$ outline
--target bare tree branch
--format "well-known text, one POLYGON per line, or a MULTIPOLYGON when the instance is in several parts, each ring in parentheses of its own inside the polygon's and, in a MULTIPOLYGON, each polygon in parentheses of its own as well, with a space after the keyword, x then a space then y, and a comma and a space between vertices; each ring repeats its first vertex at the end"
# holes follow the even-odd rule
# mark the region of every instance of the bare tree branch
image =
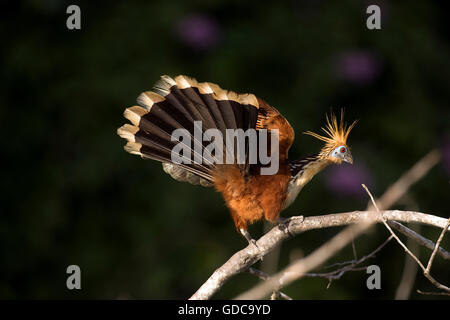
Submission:
POLYGON ((256 242, 257 246, 251 245, 236 253, 223 265, 214 272, 210 277, 197 291, 190 299, 208 299, 214 295, 221 287, 223 283, 236 274, 246 270, 283 241, 289 238, 289 233, 295 235, 311 230, 362 223, 368 224, 381 222, 383 216, 386 221, 394 220, 392 221, 410 222, 424 224, 440 228, 444 228, 447 219, 432 215, 413 211, 387 210, 380 215, 375 211, 357 211, 342 213, 317 216, 311 216, 302 218, 298 217, 290 217, 282 226, 278 225, 273 228, 256 242))
MULTIPOLYGON (((388 225, 400 232, 409 238, 417 242, 418 244, 423 246, 431 250, 434 250, 435 246, 434 242, 424 237, 413 230, 395 221, 390 221, 389 220, 388 225)), ((447 260, 450 260, 450 252, 447 251, 441 247, 439 247, 437 251, 438 254, 443 258, 447 260)))
POLYGON ((263 298, 275 288, 278 290, 305 275, 308 271, 313 269, 325 262, 329 258, 348 244, 356 237, 367 230, 375 221, 365 221, 359 223, 350 225, 320 247, 307 257, 298 260, 292 263, 287 267, 262 283, 257 285, 253 288, 236 297, 236 299, 248 300, 261 299, 263 298))
POLYGON ((424 292, 420 290, 417 290, 417 293, 425 295, 439 295, 450 296, 450 293, 444 292, 424 292))
POLYGON ((450 224, 450 218, 447 220, 430 258, 426 269, 421 262, 406 246, 391 229, 383 215, 379 210, 377 205, 372 195, 366 186, 363 183, 362 187, 366 190, 370 197, 375 208, 380 215, 381 216, 381 220, 386 227, 389 231, 394 237, 397 241, 404 249, 417 263, 421 268, 426 278, 434 285, 438 288, 445 291, 450 293, 450 288, 442 284, 437 281, 431 276, 430 271, 431 265, 440 243, 442 239, 450 224))
MULTIPOLYGON (((249 272, 251 274, 256 276, 262 280, 266 280, 270 278, 270 275, 260 270, 251 267, 246 271, 249 272)), ((286 300, 293 300, 292 298, 280 291, 275 290, 272 295, 270 299, 275 300, 279 297, 280 297, 286 300)))
POLYGON ((334 279, 335 280, 340 279, 346 272, 351 271, 359 271, 366 270, 366 267, 356 267, 371 258, 389 243, 389 242, 393 237, 391 234, 380 246, 378 246, 375 250, 370 253, 359 259, 346 262, 340 264, 340 265, 345 264, 344 266, 336 270, 330 272, 324 273, 307 273, 303 276, 308 277, 320 277, 328 279, 329 281, 327 288, 328 289, 334 279))
MULTIPOLYGON (((398 286, 395 295, 395 300, 406 300, 409 298, 414 286, 417 276, 418 266, 412 258, 407 254, 405 254, 404 259, 404 263, 402 275, 398 286)), ((407 246, 415 255, 419 257, 420 251, 420 245, 411 238, 407 237, 407 246)), ((416 228, 420 230, 420 225, 417 225, 416 228)), ((391 220, 388 224, 392 223, 394 222, 391 220)), ((400 225, 403 227, 403 225, 399 224, 400 225)))
MULTIPOLYGON (((304 276, 306 272, 318 266, 346 245, 353 240, 353 234, 357 236, 366 230, 373 222, 366 221, 349 227, 342 231, 336 236, 304 259, 300 259, 290 265, 280 272, 273 276, 263 283, 258 285, 237 297, 237 299, 259 299, 265 297, 270 290, 278 290, 296 280, 304 276)), ((438 240, 429 261, 427 270, 415 255, 411 253, 389 226, 383 214, 379 209, 372 195, 363 183, 363 188, 367 191, 378 214, 382 223, 384 224, 391 234, 404 249, 419 265, 424 271, 425 277, 438 288, 450 292, 450 289, 437 281, 430 275, 429 270, 440 243, 444 235, 450 224, 450 219, 448 219, 438 240)))
MULTIPOLYGON (((333 271, 325 273, 307 273, 303 275, 306 277, 319 277, 328 279, 329 283, 328 282, 327 289, 328 289, 332 281, 340 279, 346 272, 357 271, 361 271, 366 270, 366 267, 356 267, 371 258, 389 243, 393 236, 391 235, 380 245, 374 250, 370 253, 359 259, 357 259, 337 264, 340 265, 344 265, 344 266, 333 271)), ((254 268, 250 267, 247 271, 251 274, 255 275, 262 280, 268 280, 270 277, 270 275, 264 272, 254 268)), ((281 292, 277 291, 281 297, 287 300, 291 300, 293 299, 281 292)))
MULTIPOLYGON (((410 169, 405 173, 393 184, 389 187, 383 195, 377 200, 379 209, 387 210, 388 209, 404 197, 411 186, 426 175, 426 173, 438 163, 441 157, 440 152, 436 149, 434 149, 421 159, 410 169)), ((396 293, 396 299, 407 299, 411 291, 417 270, 417 266, 411 257, 407 255, 405 258, 405 266, 401 281, 396 293)), ((433 250, 434 246, 433 242, 423 237, 416 232, 397 222, 391 221, 387 224, 392 227, 401 232, 417 243, 425 246, 433 250)), ((446 251, 439 247, 439 254, 444 257, 446 257, 446 251)), ((367 210, 373 210, 373 205, 370 200, 367 210)), ((416 205, 415 208, 409 208, 418 212, 419 210, 416 205)), ((412 249, 417 248, 412 243, 412 249)))
POLYGON ((435 247, 431 255, 428 263, 426 268, 426 272, 429 273, 431 268, 431 266, 437 252, 441 242, 444 236, 446 231, 448 228, 450 224, 450 218, 449 218, 439 237, 437 243, 436 241, 435 247))

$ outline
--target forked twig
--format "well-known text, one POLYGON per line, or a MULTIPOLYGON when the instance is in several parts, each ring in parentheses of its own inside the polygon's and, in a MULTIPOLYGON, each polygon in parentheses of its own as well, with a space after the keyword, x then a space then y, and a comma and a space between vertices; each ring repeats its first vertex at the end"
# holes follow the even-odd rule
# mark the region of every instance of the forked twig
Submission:
POLYGON ((431 255, 426 268, 426 272, 429 273, 431 268, 431 266, 439 247, 442 240, 446 232, 450 225, 450 218, 449 218, 438 239, 435 245, 435 247, 431 255))
POLYGON ((303 276, 308 277, 320 277, 328 279, 329 281, 327 288, 328 289, 334 279, 335 280, 340 279, 346 272, 351 271, 359 271, 366 270, 366 267, 356 267, 372 257, 388 244, 393 237, 391 234, 380 246, 378 246, 375 250, 361 258, 357 260, 347 261, 349 262, 339 263, 340 264, 347 264, 340 268, 330 272, 324 273, 307 273, 303 276))
MULTIPOLYGON (((433 251, 436 245, 433 241, 432 241, 424 237, 413 230, 395 221, 388 221, 389 226, 390 226, 403 234, 409 238, 417 242, 418 244, 423 246, 433 251)), ((441 247, 438 247, 437 254, 439 254, 443 259, 450 260, 450 252, 447 251, 441 247)))
POLYGON ((423 271, 425 277, 434 285, 438 288, 445 291, 450 293, 450 288, 440 283, 433 278, 430 274, 429 270, 431 267, 432 262, 442 240, 443 236, 448 229, 450 222, 450 218, 448 219, 438 240, 428 263, 427 268, 423 265, 420 261, 406 246, 398 237, 392 230, 390 226, 387 223, 383 215, 379 210, 377 205, 372 195, 366 186, 362 184, 363 188, 365 189, 369 196, 376 210, 380 215, 382 223, 384 224, 391 234, 404 249, 412 258, 416 261, 423 271))

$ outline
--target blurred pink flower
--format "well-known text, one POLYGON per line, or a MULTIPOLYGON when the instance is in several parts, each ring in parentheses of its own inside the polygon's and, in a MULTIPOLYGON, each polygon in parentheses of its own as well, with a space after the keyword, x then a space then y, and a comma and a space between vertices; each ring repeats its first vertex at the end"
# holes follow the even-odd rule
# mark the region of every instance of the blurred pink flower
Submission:
POLYGON ((176 32, 181 42, 190 47, 194 49, 204 50, 213 47, 217 43, 219 36, 219 27, 215 20, 210 17, 205 15, 198 14, 184 17, 178 24, 176 28, 176 32))
POLYGON ((361 185, 362 183, 366 184, 369 188, 372 184, 372 179, 369 172, 366 167, 360 164, 356 164, 352 165, 348 164, 344 164, 337 166, 333 166, 327 170, 325 178, 325 183, 328 188, 339 195, 344 196, 353 196, 357 197, 365 195, 365 192, 361 185))
POLYGON ((381 63, 375 56, 375 55, 369 52, 361 50, 356 50, 339 54, 336 58, 335 63, 335 71, 338 77, 357 84, 367 84, 371 82, 379 75, 381 68, 381 63))
POLYGON ((450 138, 446 138, 445 137, 444 142, 441 148, 442 156, 442 162, 444 169, 447 173, 449 176, 450 174, 450 138))

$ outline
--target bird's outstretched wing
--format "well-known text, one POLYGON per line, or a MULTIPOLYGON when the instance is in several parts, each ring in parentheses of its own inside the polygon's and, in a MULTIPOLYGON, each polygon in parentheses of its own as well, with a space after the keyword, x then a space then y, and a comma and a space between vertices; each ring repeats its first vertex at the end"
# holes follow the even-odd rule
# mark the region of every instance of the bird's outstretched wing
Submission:
MULTIPOLYGON (((203 158, 203 152, 209 143, 201 140, 194 133, 195 129, 201 129, 202 133, 211 128, 218 129, 225 138, 227 129, 241 129, 245 131, 249 129, 265 129, 269 130, 278 129, 279 133, 280 160, 287 158, 287 153, 294 139, 294 132, 285 118, 274 108, 252 94, 242 94, 222 89, 216 84, 205 82, 201 83, 192 78, 180 75, 174 78, 163 76, 155 85, 152 91, 143 92, 137 99, 138 106, 134 106, 126 109, 124 115, 132 124, 126 124, 118 129, 118 134, 128 141, 124 149, 130 153, 163 162, 164 171, 177 180, 210 187, 213 182, 214 171, 216 167, 215 163, 203 158), (193 143, 189 145, 192 158, 202 157, 201 163, 175 164, 171 162, 171 151, 178 142, 172 140, 172 133, 177 129, 186 129, 190 134, 193 143), (202 127, 195 126, 197 121, 201 121, 202 127)), ((249 172, 250 166, 247 159, 246 163, 238 165, 244 175, 249 172)))

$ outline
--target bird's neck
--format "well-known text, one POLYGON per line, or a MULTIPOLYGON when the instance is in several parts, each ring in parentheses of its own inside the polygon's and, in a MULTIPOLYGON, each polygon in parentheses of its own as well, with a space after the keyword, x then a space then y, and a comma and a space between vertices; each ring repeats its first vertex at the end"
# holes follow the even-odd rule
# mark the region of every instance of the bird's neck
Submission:
POLYGON ((330 160, 324 159, 315 155, 312 156, 293 161, 290 164, 292 176, 289 183, 287 195, 283 208, 287 208, 290 204, 291 205, 298 195, 298 194, 302 189, 316 174, 322 170, 327 166, 332 163, 330 160))

